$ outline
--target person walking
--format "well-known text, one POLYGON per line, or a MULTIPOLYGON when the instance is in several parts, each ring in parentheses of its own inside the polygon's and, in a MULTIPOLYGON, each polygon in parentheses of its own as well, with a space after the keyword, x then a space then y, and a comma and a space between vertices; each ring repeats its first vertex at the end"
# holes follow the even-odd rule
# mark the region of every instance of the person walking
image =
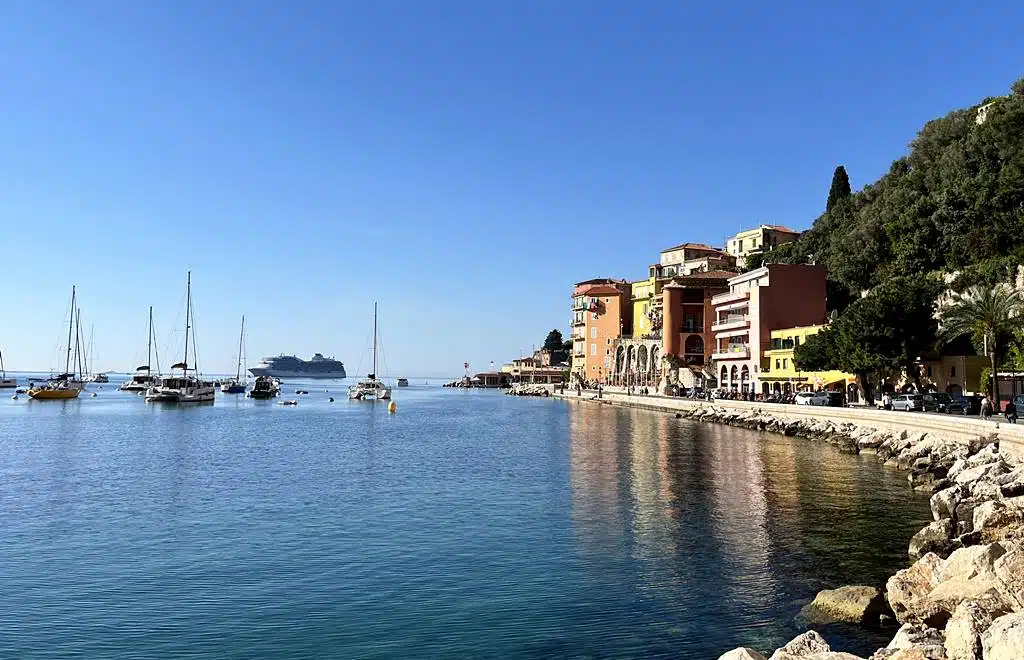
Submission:
POLYGON ((989 418, 992 413, 992 404, 987 394, 982 399, 980 406, 980 415, 981 419, 986 420, 989 418))
POLYGON ((1004 406, 1003 411, 1006 422, 1015 424, 1018 416, 1017 407, 1011 398, 1004 406))
POLYGON ((883 409, 888 411, 892 409, 892 398, 888 392, 883 392, 882 399, 883 409))

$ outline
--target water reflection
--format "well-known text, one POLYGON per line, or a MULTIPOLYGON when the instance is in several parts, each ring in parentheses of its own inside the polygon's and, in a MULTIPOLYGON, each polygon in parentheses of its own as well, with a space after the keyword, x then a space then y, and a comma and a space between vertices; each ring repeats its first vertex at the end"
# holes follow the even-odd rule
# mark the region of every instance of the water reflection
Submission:
MULTIPOLYGON (((905 559, 906 542, 927 518, 926 498, 911 494, 902 475, 869 459, 843 455, 821 443, 675 419, 670 415, 578 403, 569 407, 570 477, 575 537, 591 571, 617 570, 635 581, 632 587, 649 625, 677 631, 684 657, 692 644, 707 644, 709 634, 722 639, 722 650, 742 643, 764 648, 781 643, 801 630, 792 618, 818 589, 856 583, 879 584, 905 559)), ((849 650, 866 651, 882 639, 875 634, 837 627, 824 632, 849 650)))

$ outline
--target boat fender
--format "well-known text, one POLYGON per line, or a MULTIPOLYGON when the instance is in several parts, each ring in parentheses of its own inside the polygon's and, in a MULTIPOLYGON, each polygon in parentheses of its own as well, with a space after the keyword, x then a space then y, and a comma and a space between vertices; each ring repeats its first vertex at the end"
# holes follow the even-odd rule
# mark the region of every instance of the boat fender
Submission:
POLYGON ((13 394, 11 398, 13 400, 18 400, 19 398, 17 394, 13 394))
POLYGON ((397 409, 397 405, 395 401, 394 402, 393 400, 389 402, 388 407, 388 412, 391 413, 395 413, 397 409))
POLYGON ((94 391, 91 395, 92 397, 96 397, 97 395, 94 391))
POLYGON ((334 398, 333 397, 329 397, 329 402, 334 402, 334 398))

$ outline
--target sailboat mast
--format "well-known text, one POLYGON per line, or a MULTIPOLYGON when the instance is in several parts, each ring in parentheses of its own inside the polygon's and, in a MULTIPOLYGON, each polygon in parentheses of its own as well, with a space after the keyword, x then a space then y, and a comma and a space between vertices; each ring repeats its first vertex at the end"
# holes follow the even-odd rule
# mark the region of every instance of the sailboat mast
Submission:
POLYGON ((71 354, 72 348, 71 344, 72 334, 72 329, 74 321, 76 306, 76 290, 73 284, 73 292, 71 306, 71 311, 69 319, 68 344, 65 369, 63 373, 67 374, 70 367, 71 354))
POLYGON ((373 342, 373 370, 374 378, 377 378, 377 304, 375 301, 374 306, 374 319, 373 342))
POLYGON ((147 376, 151 374, 152 370, 151 368, 152 346, 153 329, 152 322, 152 305, 149 308, 149 332, 148 337, 147 360, 146 364, 147 370, 147 376))
POLYGON ((238 359, 236 367, 236 383, 240 378, 241 369, 242 353, 242 345, 244 333, 244 315, 242 315, 240 336, 239 343, 238 355, 238 359))
POLYGON ((186 327, 185 334, 184 355, 182 364, 184 364, 183 373, 187 375, 188 338, 189 340, 190 320, 191 311, 190 306, 190 271, 188 271, 187 278, 186 314, 186 327))
POLYGON ((90 329, 90 335, 88 347, 85 353, 84 366, 85 370, 84 372, 92 373, 88 363, 93 362, 94 352, 94 324, 91 324, 90 329))
POLYGON ((80 309, 76 309, 75 320, 75 365, 77 372, 80 376, 83 376, 82 366, 84 347, 82 344, 80 317, 80 309))
POLYGON ((6 374, 5 369, 3 363, 2 355, 2 351, 0 351, 0 379, 6 379, 6 374))

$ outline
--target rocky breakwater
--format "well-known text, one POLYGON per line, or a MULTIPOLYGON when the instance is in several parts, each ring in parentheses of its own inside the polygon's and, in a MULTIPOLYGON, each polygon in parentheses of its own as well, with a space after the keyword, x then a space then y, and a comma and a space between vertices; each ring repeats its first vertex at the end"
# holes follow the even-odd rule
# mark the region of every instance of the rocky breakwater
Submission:
POLYGON ((539 384, 520 384, 514 385, 506 390, 506 395, 519 396, 551 397, 551 385, 539 384))
MULTIPOLYGON (((888 646, 873 653, 868 660, 1024 660, 1024 465, 1015 465, 1000 452, 994 436, 952 440, 922 432, 914 433, 775 413, 764 409, 736 410, 708 405, 677 412, 676 416, 825 441, 849 453, 875 453, 880 461, 908 472, 910 487, 932 493, 930 502, 934 520, 913 537, 907 552, 914 563, 889 578, 884 590, 869 586, 847 587, 824 591, 800 613, 810 624, 842 620, 874 624, 879 618, 894 618, 901 626, 888 646)), ((770 660, 865 660, 833 649, 819 634, 809 630, 769 656, 770 660)), ((766 656, 751 648, 737 648, 721 656, 720 660, 765 660, 766 656)))

